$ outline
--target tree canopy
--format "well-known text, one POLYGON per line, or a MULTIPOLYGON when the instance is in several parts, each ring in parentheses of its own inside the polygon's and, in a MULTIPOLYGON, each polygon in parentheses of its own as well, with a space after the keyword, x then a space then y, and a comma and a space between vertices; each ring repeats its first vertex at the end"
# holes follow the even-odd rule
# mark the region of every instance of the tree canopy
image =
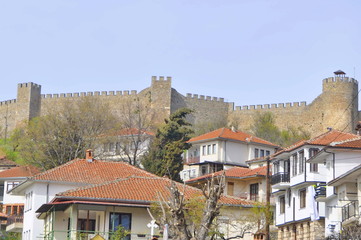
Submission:
POLYGON ((171 179, 179 181, 180 179, 179 174, 183 167, 182 156, 184 151, 190 148, 190 144, 187 142, 193 132, 191 128, 191 124, 186 120, 186 116, 192 112, 192 110, 186 108, 182 108, 170 115, 169 119, 165 119, 165 123, 158 128, 154 139, 151 145, 148 153, 144 158, 142 164, 146 170, 160 176, 168 175, 171 179))
POLYGON ((275 123, 275 117, 272 112, 268 112, 260 113, 260 112, 255 115, 253 124, 251 128, 252 133, 256 136, 274 143, 284 147, 288 146, 300 140, 305 139, 310 139, 310 134, 302 128, 297 128, 289 126, 285 129, 282 130, 277 127, 275 123))

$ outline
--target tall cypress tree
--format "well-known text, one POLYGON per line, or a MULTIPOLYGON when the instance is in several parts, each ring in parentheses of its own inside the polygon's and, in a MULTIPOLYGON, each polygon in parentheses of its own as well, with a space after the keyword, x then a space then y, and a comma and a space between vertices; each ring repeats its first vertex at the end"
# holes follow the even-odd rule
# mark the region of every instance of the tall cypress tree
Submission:
POLYGON ((189 149, 191 145, 187 142, 190 138, 190 136, 193 132, 190 123, 186 121, 186 116, 193 111, 187 108, 186 108, 182 108, 170 115, 169 119, 165 119, 165 123, 158 128, 155 138, 153 141, 148 153, 143 159, 142 164, 146 170, 160 176, 168 175, 173 180, 180 181, 180 177, 179 174, 183 167, 182 158, 182 154, 185 150, 189 149))

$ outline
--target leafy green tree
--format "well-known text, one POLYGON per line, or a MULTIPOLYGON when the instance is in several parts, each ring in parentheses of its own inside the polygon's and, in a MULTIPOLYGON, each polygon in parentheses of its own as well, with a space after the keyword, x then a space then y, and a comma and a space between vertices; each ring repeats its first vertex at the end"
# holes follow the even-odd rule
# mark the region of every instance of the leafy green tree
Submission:
POLYGON ((192 110, 186 108, 182 108, 170 115, 169 119, 165 119, 165 123, 158 128, 154 139, 151 145, 148 153, 144 158, 142 162, 145 169, 159 176, 169 175, 172 180, 180 181, 180 177, 179 174, 183 167, 182 160, 182 155, 184 151, 190 148, 190 144, 187 142, 193 132, 190 123, 186 121, 186 116, 192 112, 192 110))
POLYGON ((289 127, 286 129, 281 130, 276 126, 275 122, 275 118, 272 112, 264 112, 262 113, 258 112, 255 116, 253 125, 251 126, 251 130, 254 135, 261 138, 284 147, 286 147, 300 140, 305 139, 310 139, 310 134, 306 131, 301 128, 289 127))
POLYGON ((49 111, 43 116, 31 120, 24 130, 21 140, 16 138, 19 143, 18 147, 22 158, 26 160, 26 163, 36 165, 46 170, 65 163, 76 158, 84 158, 85 149, 92 148, 99 135, 105 133, 115 125, 115 116, 110 112, 109 107, 105 104, 90 98, 84 98, 77 102, 67 101, 62 105, 49 111))

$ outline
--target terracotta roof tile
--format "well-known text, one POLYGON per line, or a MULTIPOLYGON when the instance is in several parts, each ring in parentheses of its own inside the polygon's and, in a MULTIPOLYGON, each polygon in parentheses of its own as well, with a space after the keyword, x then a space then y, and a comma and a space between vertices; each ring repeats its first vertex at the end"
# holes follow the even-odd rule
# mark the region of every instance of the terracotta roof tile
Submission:
POLYGON ((340 142, 334 144, 333 147, 351 148, 361 148, 361 139, 360 137, 357 139, 348 140, 340 142))
POLYGON ((140 130, 136 128, 126 128, 116 131, 105 134, 100 135, 103 136, 121 136, 134 135, 143 134, 152 136, 156 135, 152 132, 148 131, 140 129, 140 130))
POLYGON ((326 146, 331 145, 335 143, 340 142, 355 140, 360 138, 360 136, 354 134, 342 132, 337 130, 332 130, 327 132, 326 132, 316 137, 309 140, 303 140, 299 141, 292 145, 286 148, 279 152, 275 153, 275 157, 276 156, 284 152, 290 152, 302 146, 307 145, 315 145, 326 146))
POLYGON ((30 177, 35 175, 36 174, 40 173, 40 170, 33 166, 29 165, 27 166, 20 166, 16 167, 0 172, 0 178, 6 178, 23 177, 30 177))
POLYGON ((100 160, 93 160, 91 163, 84 159, 75 159, 67 163, 34 176, 31 180, 45 180, 50 181, 73 182, 78 182, 83 183, 96 184, 114 180, 118 178, 123 178, 128 177, 134 175, 146 177, 151 177, 155 175, 133 166, 128 164, 124 162, 119 162, 100 160))
POLYGON ((236 140, 246 142, 263 144, 272 146, 273 147, 279 147, 279 146, 263 139, 259 138, 243 132, 239 131, 232 131, 231 129, 225 128, 221 128, 210 132, 190 139, 189 142, 194 142, 213 139, 221 138, 228 139, 236 140))
MULTIPOLYGON (((160 195, 166 200, 170 197, 169 187, 171 186, 171 180, 166 178, 154 177, 147 177, 131 176, 133 177, 124 178, 102 184, 89 186, 72 190, 57 194, 58 197, 69 199, 95 199, 104 201, 104 200, 136 202, 156 202, 161 200, 160 195)), ((186 198, 202 197, 202 193, 199 189, 178 183, 176 183, 180 191, 184 192, 186 198)), ((253 202, 243 200, 239 198, 227 196, 222 196, 221 201, 224 204, 237 205, 252 206, 253 202)))
POLYGON ((3 165, 10 166, 17 166, 17 164, 13 161, 7 159, 6 156, 0 156, 0 166, 5 166, 3 165))
POLYGON ((254 176, 266 176, 267 172, 267 166, 251 169, 243 167, 233 167, 229 169, 223 171, 223 170, 213 173, 204 175, 199 177, 188 180, 186 183, 191 183, 204 180, 209 179, 213 176, 218 176, 223 174, 223 172, 225 173, 225 177, 234 178, 244 178, 254 176))

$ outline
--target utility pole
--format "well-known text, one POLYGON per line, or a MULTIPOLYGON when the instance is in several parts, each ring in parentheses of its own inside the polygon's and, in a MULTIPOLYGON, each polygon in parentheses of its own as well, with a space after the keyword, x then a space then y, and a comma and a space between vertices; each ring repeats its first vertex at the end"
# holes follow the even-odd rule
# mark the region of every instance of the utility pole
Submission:
POLYGON ((268 155, 266 158, 267 165, 266 184, 266 214, 265 212, 266 217, 265 236, 265 240, 270 240, 270 216, 270 196, 271 192, 270 177, 270 158, 268 155))

